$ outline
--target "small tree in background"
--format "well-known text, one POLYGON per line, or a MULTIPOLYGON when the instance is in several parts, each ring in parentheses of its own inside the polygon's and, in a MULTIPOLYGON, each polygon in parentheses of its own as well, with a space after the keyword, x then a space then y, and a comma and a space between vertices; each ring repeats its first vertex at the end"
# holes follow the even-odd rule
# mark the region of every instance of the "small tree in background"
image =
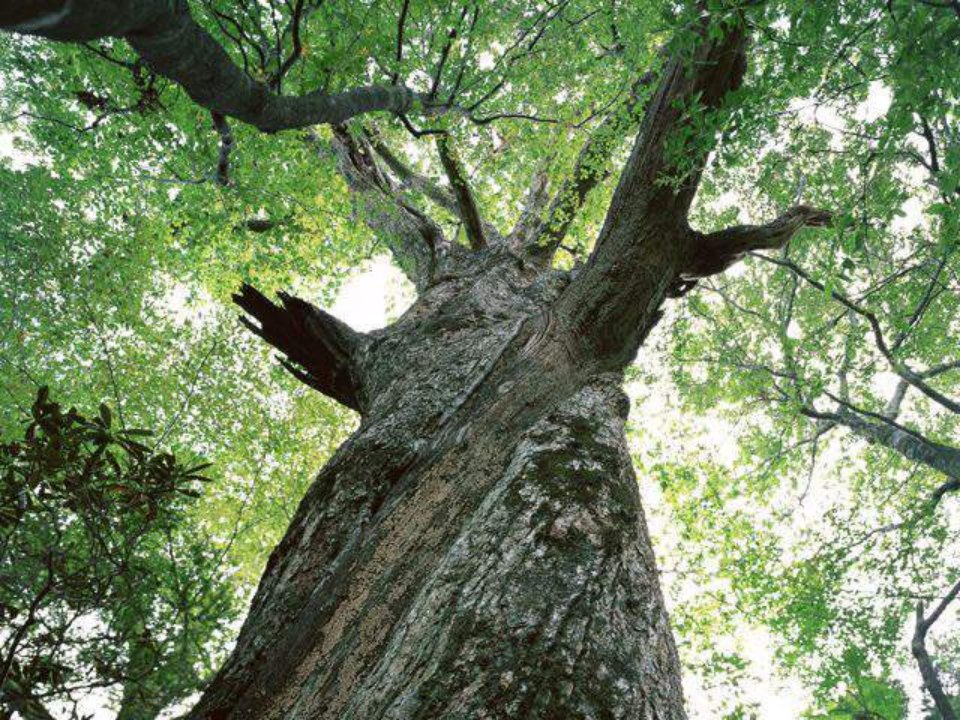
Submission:
POLYGON ((83 717, 82 697, 111 697, 119 706, 119 719, 136 720, 156 717, 160 711, 200 688, 220 648, 220 630, 234 616, 234 599, 228 587, 222 559, 203 538, 188 536, 182 523, 203 478, 204 463, 191 466, 149 444, 149 430, 117 429, 106 404, 93 419, 58 406, 43 387, 38 393, 22 438, 0 440, 0 717, 8 719, 14 711, 27 720, 50 718, 66 708, 71 717, 83 717))

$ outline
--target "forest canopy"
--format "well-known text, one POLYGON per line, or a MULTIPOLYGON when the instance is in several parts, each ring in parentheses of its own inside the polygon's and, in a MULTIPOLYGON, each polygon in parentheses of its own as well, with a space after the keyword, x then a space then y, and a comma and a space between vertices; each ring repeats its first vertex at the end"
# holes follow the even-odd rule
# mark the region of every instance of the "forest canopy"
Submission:
MULTIPOLYGON (((536 299, 571 290, 593 273, 624 285, 647 271, 604 244, 644 235, 627 221, 647 202, 666 214, 676 204, 684 238, 705 250, 657 284, 657 302, 595 302, 587 319, 570 310, 594 348, 612 347, 614 333, 587 330, 619 319, 638 319, 602 372, 624 372, 630 412, 625 429, 684 676, 687 713, 694 718, 952 718, 960 708, 960 3, 957 0, 503 0, 495 3, 401 0, 110 0, 15 3, 0 10, 0 719, 172 717, 187 712, 230 654, 269 557, 319 486, 315 474, 379 416, 373 390, 387 384, 359 361, 389 330, 350 327, 331 313, 340 291, 373 271, 378 300, 350 295, 355 305, 387 301, 381 323, 412 323, 421 311, 415 301, 512 252, 536 299), (656 150, 638 160, 638 148, 660 136, 656 150)), ((494 291, 468 319, 452 313, 430 321, 462 355, 454 374, 467 388, 436 414, 442 423, 473 408, 475 390, 500 370, 456 334, 500 301, 494 291)), ((387 492, 370 509, 371 519, 400 502, 387 492)), ((654 237, 673 237, 677 218, 658 224, 654 237)), ((496 337, 505 349, 527 326, 496 337)), ((420 466, 404 457, 398 476, 420 466)))

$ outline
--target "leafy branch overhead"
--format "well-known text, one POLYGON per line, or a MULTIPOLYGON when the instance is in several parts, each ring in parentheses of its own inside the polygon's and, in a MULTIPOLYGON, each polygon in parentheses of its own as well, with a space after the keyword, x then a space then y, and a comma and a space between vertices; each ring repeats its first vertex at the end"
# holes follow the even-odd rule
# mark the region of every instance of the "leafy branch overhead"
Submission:
MULTIPOLYGON (((419 105, 430 107, 432 102, 403 86, 364 86, 333 94, 320 89, 300 96, 279 96, 269 84, 255 81, 238 67, 219 43, 195 21, 186 2, 114 0, 88 3, 53 3, 38 0, 9 6, 0 11, 0 28, 39 35, 58 41, 81 42, 117 37, 125 39, 151 69, 181 85, 195 102, 216 114, 236 118, 266 132, 305 127, 321 123, 336 124, 363 113, 380 110, 404 113, 419 105)), ((291 32, 297 39, 303 10, 293 21, 291 32)), ((281 67, 281 76, 296 59, 295 55, 281 67)))
POLYGON ((83 699, 82 687, 121 691, 130 712, 156 710, 203 681, 192 666, 197 647, 217 630, 218 615, 231 613, 234 604, 215 554, 181 535, 183 516, 205 482, 206 463, 185 465, 170 454, 151 448, 149 431, 118 427, 108 406, 102 404, 96 417, 88 418, 51 400, 46 388, 39 389, 23 435, 0 442, 0 563, 5 568, 0 586, 0 622, 11 631, 0 634, 0 694, 6 706, 28 717, 53 717, 46 708, 83 699), (184 577, 193 577, 192 588, 180 585, 184 577), (206 619, 201 614, 204 606, 216 612, 206 619))

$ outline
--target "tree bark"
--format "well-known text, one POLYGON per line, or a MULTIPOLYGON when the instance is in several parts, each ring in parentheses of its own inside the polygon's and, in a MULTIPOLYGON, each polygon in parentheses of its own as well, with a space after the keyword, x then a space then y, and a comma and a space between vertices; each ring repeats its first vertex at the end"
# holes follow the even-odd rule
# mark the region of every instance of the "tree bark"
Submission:
POLYGON ((423 718, 684 717, 678 665, 623 430, 628 404, 620 389, 621 374, 597 372, 596 364, 571 355, 545 311, 568 284, 562 272, 543 276, 525 266, 501 245, 474 256, 469 271, 434 284, 394 326, 364 337, 357 368, 368 404, 360 430, 338 451, 302 503, 288 533, 271 558, 233 656, 193 712, 192 718, 423 718))
MULTIPOLYGON (((329 351, 329 323, 305 333, 302 318, 321 312, 285 295, 279 307, 245 290, 237 300, 261 322, 254 330, 282 351, 309 384, 333 396, 333 384, 320 377, 345 378, 363 418, 359 429, 332 459, 305 496, 285 537, 271 557, 232 655, 189 716, 193 720, 299 718, 422 720, 442 718, 684 718, 679 666, 623 430, 629 404, 620 389, 622 374, 657 318, 670 289, 703 249, 685 221, 707 150, 676 186, 658 182, 675 171, 664 141, 688 121, 691 102, 711 112, 743 77, 745 39, 738 23, 712 34, 701 16, 700 43, 671 57, 653 94, 594 252, 586 266, 571 272, 552 270, 541 248, 555 248, 556 226, 542 223, 539 236, 487 234, 470 249, 448 242, 435 224, 414 208, 376 162, 370 142, 336 128, 334 146, 349 187, 367 203, 366 221, 386 242, 419 291, 417 302, 393 326, 365 335, 336 331, 350 351, 329 351)), ((574 177, 572 212, 590 189, 574 177)))

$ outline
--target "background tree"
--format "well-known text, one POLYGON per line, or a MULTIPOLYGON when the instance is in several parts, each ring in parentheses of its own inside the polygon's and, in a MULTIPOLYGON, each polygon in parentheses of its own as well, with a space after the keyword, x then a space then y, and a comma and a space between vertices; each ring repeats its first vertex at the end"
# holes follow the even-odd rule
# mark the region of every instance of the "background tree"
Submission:
POLYGON ((837 95, 826 78, 807 101, 780 108, 764 159, 750 165, 717 164, 717 184, 700 193, 704 207, 743 220, 804 196, 848 209, 828 236, 747 259, 740 274, 699 284, 676 315, 669 349, 673 376, 690 412, 718 412, 739 440, 742 453, 732 465, 687 456, 660 468, 678 519, 708 552, 683 567, 701 582, 709 575, 717 588, 717 561, 734 583, 689 609, 698 624, 734 611, 772 629, 787 667, 802 671, 828 697, 855 681, 846 659, 853 649, 866 649, 871 667, 915 667, 909 652, 916 598, 934 603, 955 580, 956 515, 951 499, 957 488, 956 241, 957 158, 955 89, 941 74, 952 60, 932 62, 938 48, 957 43, 956 13, 915 3, 893 4, 885 8, 840 8, 850 40, 839 53, 823 34, 825 14, 800 10, 781 23, 775 42, 806 57, 829 51, 845 82, 874 88, 869 94, 837 95), (726 519, 701 522, 704 501, 726 519), (742 187, 735 207, 721 192, 734 184, 742 187), (877 43, 877 53, 860 55, 864 41, 877 43))
POLYGON ((200 689, 217 660, 214 636, 221 632, 235 610, 234 597, 227 584, 223 557, 199 538, 184 534, 180 521, 191 498, 199 497, 198 485, 205 465, 184 465, 171 455, 149 447, 150 432, 115 427, 111 411, 104 404, 92 421, 51 401, 45 387, 37 395, 23 436, 0 443, 0 595, 3 629, 0 633, 0 713, 34 720, 53 718, 55 708, 69 708, 73 716, 84 716, 84 701, 91 692, 118 700, 120 718, 153 718, 170 703, 200 689))

